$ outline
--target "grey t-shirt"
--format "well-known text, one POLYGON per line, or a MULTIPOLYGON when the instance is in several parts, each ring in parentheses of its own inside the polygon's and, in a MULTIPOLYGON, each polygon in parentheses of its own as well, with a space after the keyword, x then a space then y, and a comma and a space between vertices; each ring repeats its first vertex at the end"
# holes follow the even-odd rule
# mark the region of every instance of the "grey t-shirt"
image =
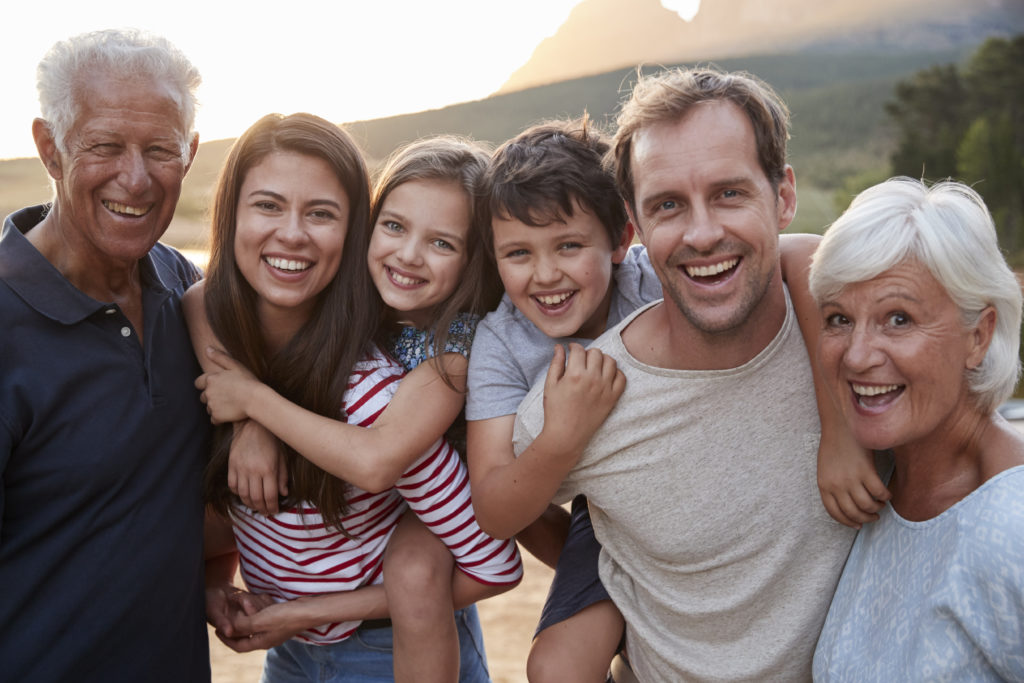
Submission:
MULTIPOLYGON (((478 326, 470 357, 466 409, 466 420, 480 420, 514 414, 531 387, 547 370, 555 345, 576 342, 587 345, 594 340, 569 337, 554 339, 547 336, 513 305, 509 297, 505 294, 496 310, 486 315, 478 326)), ((625 258, 613 271, 612 296, 606 329, 613 327, 640 306, 662 298, 662 288, 643 245, 635 245, 629 249, 625 258)))
MULTIPOLYGON (((587 495, 595 535, 601 544, 600 579, 626 620, 630 659, 640 681, 810 681, 814 647, 855 532, 828 517, 817 490, 815 462, 819 438, 819 423, 808 356, 788 296, 786 318, 778 334, 757 356, 739 367, 720 370, 674 370, 645 365, 626 350, 620 333, 635 318, 629 318, 591 344, 615 359, 627 378, 625 391, 554 497, 559 504, 581 493, 587 495)), ((514 451, 519 455, 543 429, 543 384, 539 384, 523 400, 514 427, 514 451)))

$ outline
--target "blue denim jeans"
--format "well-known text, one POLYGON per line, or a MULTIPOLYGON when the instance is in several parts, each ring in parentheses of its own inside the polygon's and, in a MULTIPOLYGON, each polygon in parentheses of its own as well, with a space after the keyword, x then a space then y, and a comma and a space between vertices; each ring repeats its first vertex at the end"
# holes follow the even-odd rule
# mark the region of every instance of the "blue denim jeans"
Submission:
MULTIPOLYGON (((391 683, 394 679, 392 653, 393 634, 390 628, 358 630, 344 642, 328 645, 314 645, 295 640, 291 640, 268 650, 260 683, 391 683)), ((455 617, 460 643, 460 683, 490 683, 481 627, 475 605, 455 612, 455 617)))

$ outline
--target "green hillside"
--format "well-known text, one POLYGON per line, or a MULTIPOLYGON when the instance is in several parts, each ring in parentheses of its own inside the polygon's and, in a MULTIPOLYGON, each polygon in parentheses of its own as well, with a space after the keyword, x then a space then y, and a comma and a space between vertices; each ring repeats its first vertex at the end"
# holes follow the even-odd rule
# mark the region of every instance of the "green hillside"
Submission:
MULTIPOLYGON (((885 173, 893 140, 882 105, 892 97, 894 83, 929 65, 962 61, 967 52, 943 52, 888 54, 836 54, 808 53, 718 60, 715 65, 726 70, 747 70, 773 85, 790 106, 793 118, 791 162, 796 169, 800 199, 798 215, 792 230, 819 232, 838 215, 834 197, 846 178, 856 175, 885 173)), ((619 103, 636 79, 635 70, 620 70, 424 112, 347 124, 373 165, 401 143, 437 133, 461 134, 496 145, 536 121, 559 116, 577 116, 586 110, 593 120, 610 128, 619 103)), ((211 188, 230 141, 223 140, 204 143, 185 185, 176 221, 166 239, 181 246, 193 246, 205 240, 202 229, 211 188)), ((47 199, 48 189, 42 167, 32 160, 0 161, 0 211, 4 214, 28 203, 47 199)))

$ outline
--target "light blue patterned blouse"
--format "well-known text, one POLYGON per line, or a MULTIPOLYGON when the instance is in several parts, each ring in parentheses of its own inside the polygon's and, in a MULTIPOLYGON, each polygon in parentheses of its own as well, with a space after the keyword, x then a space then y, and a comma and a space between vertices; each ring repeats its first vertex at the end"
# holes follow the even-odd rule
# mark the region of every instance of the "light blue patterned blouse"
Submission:
MULTIPOLYGON (((433 335, 423 330, 410 326, 403 326, 389 338, 391 352, 396 360, 403 365, 407 372, 411 371, 422 362, 432 356, 433 335)), ((450 325, 448 337, 444 351, 458 353, 468 358, 470 352, 479 316, 465 312, 458 313, 450 325)))
POLYGON ((921 522, 906 521, 887 504, 878 521, 865 526, 855 541, 834 598, 814 656, 813 669, 815 681, 1024 681, 1024 465, 1001 472, 938 517, 921 522))

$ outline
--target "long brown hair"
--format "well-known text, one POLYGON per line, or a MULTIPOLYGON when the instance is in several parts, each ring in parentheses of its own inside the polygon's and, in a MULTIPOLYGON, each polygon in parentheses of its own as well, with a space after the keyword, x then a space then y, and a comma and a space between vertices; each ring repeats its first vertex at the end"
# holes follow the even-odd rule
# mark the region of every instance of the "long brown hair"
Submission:
MULTIPOLYGON (((380 325, 382 304, 365 265, 370 232, 366 230, 369 214, 369 180, 362 154, 350 136, 335 124, 306 113, 289 115, 271 114, 260 119, 235 142, 222 169, 215 195, 212 220, 211 257, 205 287, 206 314, 213 330, 227 352, 288 400, 322 415, 338 419, 351 368, 365 354, 380 325), (257 296, 237 266, 234 248, 239 193, 248 172, 270 154, 283 151, 297 153, 325 160, 335 172, 347 196, 350 206, 341 262, 337 273, 317 298, 313 314, 283 350, 269 357, 257 315, 257 296)), ((288 503, 308 501, 315 505, 327 523, 341 529, 340 519, 347 509, 346 483, 318 468, 282 443, 290 479, 288 503)), ((205 475, 204 489, 207 501, 223 514, 233 497, 227 486, 227 464, 232 428, 226 424, 215 431, 213 453, 205 475)))
POLYGON ((458 314, 466 312, 481 316, 495 308, 503 292, 496 270, 482 245, 481 228, 476 210, 475 197, 489 160, 488 152, 478 143, 454 136, 443 135, 419 140, 400 148, 389 157, 378 174, 372 197, 372 212, 368 230, 372 235, 384 203, 391 192, 404 183, 415 180, 448 180, 458 182, 467 195, 471 209, 471 222, 466 238, 466 265, 458 284, 450 296, 436 306, 433 325, 427 331, 431 347, 428 354, 448 385, 455 387, 437 358, 443 353, 448 339, 450 326, 458 314))

